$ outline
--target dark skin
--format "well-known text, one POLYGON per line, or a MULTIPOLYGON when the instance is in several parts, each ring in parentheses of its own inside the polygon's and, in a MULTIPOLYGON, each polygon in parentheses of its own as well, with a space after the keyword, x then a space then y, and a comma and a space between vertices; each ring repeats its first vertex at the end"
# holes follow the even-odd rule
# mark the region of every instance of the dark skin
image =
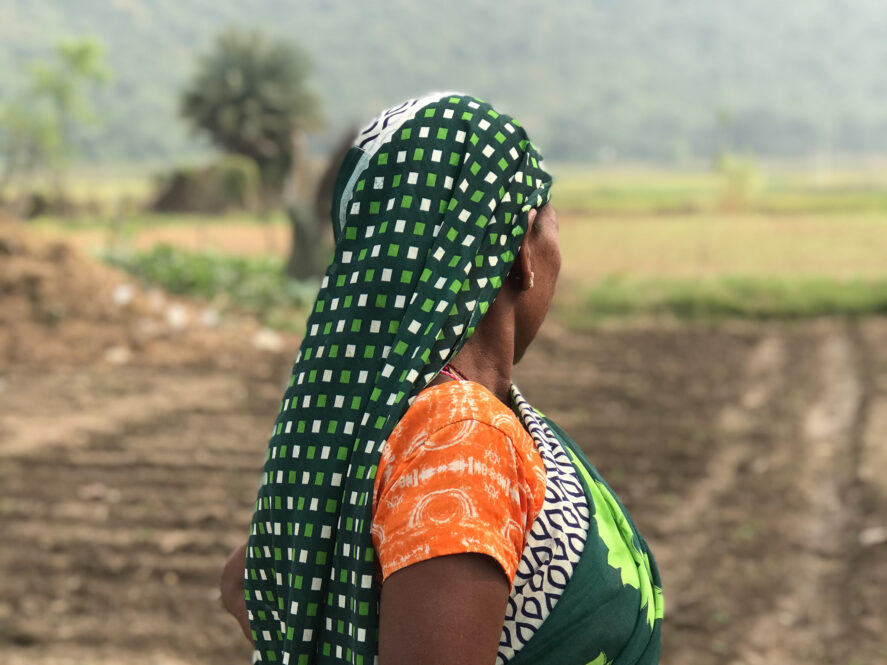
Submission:
MULTIPOLYGON (((499 563, 487 555, 467 553, 436 557, 404 568, 390 575, 382 586, 379 631, 379 665, 488 665, 495 660, 510 588, 508 580, 499 563)), ((451 363, 461 375, 484 386, 506 404, 510 403, 511 372, 538 331, 551 303, 560 267, 556 214, 551 205, 529 212, 528 232, 509 276, 475 332, 451 363)), ((221 584, 223 606, 237 619, 246 637, 251 640, 242 589, 246 545, 242 545, 231 554, 222 571, 221 584)), ((451 380, 441 375, 431 385, 451 380)))
POLYGON ((251 635, 243 591, 243 581, 245 566, 247 544, 245 543, 231 552, 222 569, 220 579, 221 602, 223 606, 237 621, 245 637, 252 643, 253 639, 251 635))

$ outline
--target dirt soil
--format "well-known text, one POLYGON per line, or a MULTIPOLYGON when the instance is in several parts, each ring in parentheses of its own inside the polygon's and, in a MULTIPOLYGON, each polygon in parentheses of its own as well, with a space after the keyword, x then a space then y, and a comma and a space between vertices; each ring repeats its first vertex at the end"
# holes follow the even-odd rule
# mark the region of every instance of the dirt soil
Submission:
MULTIPOLYGON (((244 255, 275 255, 286 259, 292 240, 292 232, 289 224, 270 224, 260 225, 233 221, 211 222, 195 220, 187 224, 148 225, 135 229, 128 235, 115 235, 112 229, 88 228, 65 233, 67 242, 86 252, 93 252, 122 246, 130 249, 143 251, 151 249, 159 244, 168 244, 190 251, 214 251, 244 255)), ((46 239, 58 238, 58 229, 41 227, 37 225, 31 235, 46 239)))
MULTIPOLYGON (((216 584, 221 561, 246 533, 266 441, 299 340, 265 331, 249 320, 221 320, 204 306, 142 291, 70 247, 27 238, 11 225, 0 223, 0 660, 3 665, 247 663, 251 651, 219 605, 216 584)), ((516 372, 525 394, 574 435, 626 503, 656 554, 665 584, 666 604, 663 661, 666 665, 887 664, 887 320, 872 319, 856 322, 826 321, 788 325, 731 324, 714 327, 637 324, 574 334, 549 325, 516 372)))

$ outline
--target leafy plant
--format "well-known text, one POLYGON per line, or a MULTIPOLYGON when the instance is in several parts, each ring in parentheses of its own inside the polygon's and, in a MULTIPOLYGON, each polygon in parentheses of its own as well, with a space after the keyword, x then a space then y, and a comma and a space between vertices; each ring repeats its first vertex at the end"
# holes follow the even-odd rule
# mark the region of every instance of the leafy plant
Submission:
POLYGON ((296 281, 285 276, 279 259, 268 257, 246 257, 212 253, 196 253, 175 248, 169 245, 159 245, 146 252, 119 251, 106 253, 103 259, 147 283, 158 286, 169 292, 211 301, 224 309, 241 309, 257 314, 267 323, 280 327, 297 327, 303 323, 308 309, 313 301, 319 288, 319 281, 313 280, 296 281))
POLYGON ((15 180, 26 180, 36 169, 47 168, 53 172, 56 195, 62 194, 64 169, 73 152, 71 132, 76 126, 95 122, 96 116, 86 94, 87 88, 106 82, 110 77, 110 72, 105 63, 102 44, 93 38, 63 40, 57 44, 51 58, 31 65, 25 94, 19 99, 0 106, 0 198, 15 180))

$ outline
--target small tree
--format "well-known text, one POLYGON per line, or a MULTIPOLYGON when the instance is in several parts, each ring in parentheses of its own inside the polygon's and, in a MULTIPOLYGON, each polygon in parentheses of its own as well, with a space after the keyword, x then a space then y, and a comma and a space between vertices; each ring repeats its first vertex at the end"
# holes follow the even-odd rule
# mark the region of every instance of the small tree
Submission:
POLYGON ((306 83, 311 64, 306 54, 290 42, 272 39, 259 32, 229 29, 218 36, 212 49, 200 59, 197 71, 184 92, 181 101, 181 112, 197 131, 205 132, 221 150, 250 157, 257 165, 267 203, 279 200, 283 184, 295 161, 294 137, 301 131, 316 125, 319 121, 318 100, 306 83))
POLYGON ((0 169, 0 201, 6 197, 7 192, 16 181, 25 182, 36 170, 52 161, 50 157, 58 151, 58 134, 55 127, 43 113, 28 113, 27 106, 23 101, 17 101, 0 106, 0 169))
POLYGON ((0 197, 16 179, 23 180, 40 168, 52 171, 57 196, 62 193, 64 172, 73 153, 72 134, 76 126, 95 122, 96 117, 86 93, 89 87, 106 82, 111 76, 105 64, 102 44, 93 38, 64 40, 56 46, 52 58, 35 63, 29 71, 29 83, 21 99, 0 106, 0 153, 3 157, 0 169, 0 197))

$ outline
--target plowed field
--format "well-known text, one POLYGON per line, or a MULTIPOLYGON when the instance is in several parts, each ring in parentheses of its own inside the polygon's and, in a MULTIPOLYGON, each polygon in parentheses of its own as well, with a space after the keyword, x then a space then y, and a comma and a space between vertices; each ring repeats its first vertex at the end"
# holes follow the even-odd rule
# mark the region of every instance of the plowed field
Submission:
MULTIPOLYGON (((0 226, 0 660, 3 665, 249 663, 249 647, 219 606, 216 582, 223 558, 246 534, 266 440, 298 340, 270 335, 248 321, 201 324, 201 306, 138 292, 128 301, 117 288, 126 279, 67 249, 29 242, 0 226)), ((873 319, 855 322, 826 321, 787 325, 726 324, 715 327, 634 325, 571 334, 550 325, 518 369, 517 380, 530 399, 574 435, 626 503, 658 558, 666 593, 663 663, 675 665, 887 664, 887 320, 873 319)))

